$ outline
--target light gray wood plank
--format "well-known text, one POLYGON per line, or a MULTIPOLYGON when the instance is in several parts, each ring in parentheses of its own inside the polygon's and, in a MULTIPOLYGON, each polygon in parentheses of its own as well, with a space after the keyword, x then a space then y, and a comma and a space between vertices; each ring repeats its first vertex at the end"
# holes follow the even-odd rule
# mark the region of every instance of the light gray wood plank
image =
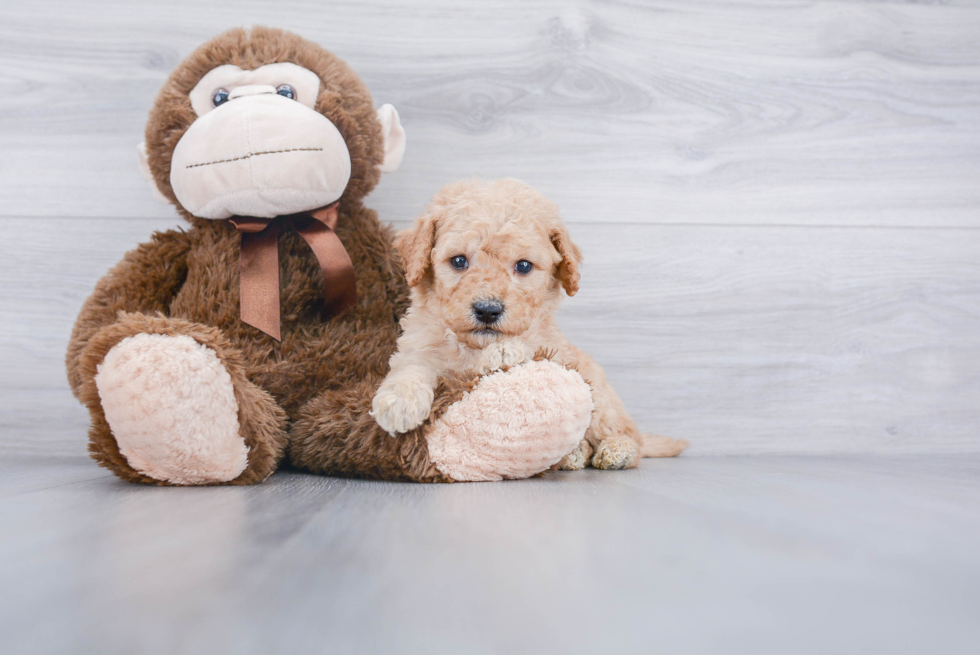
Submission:
POLYGON ((586 258, 580 295, 565 302, 562 326, 569 338, 597 358, 643 428, 691 440, 694 452, 951 452, 980 450, 980 231, 970 230, 759 228, 613 225, 574 227, 573 235, 583 246, 586 258))
POLYGON ((88 414, 70 394, 64 369, 64 355, 75 317, 96 283, 126 252, 147 239, 154 230, 166 230, 184 222, 173 216, 168 219, 127 220, 113 219, 0 219, 0 225, 11 230, 0 243, 0 359, 5 363, 0 372, 0 385, 4 396, 0 403, 0 443, 6 452, 71 455, 84 454, 87 437, 88 414))
MULTIPOLYGON (((586 252, 581 292, 565 302, 560 323, 568 336, 600 362, 644 430, 690 439, 692 454, 906 452, 980 452, 980 230, 579 224, 572 227, 572 236, 586 252)), ((7 237, 0 245, 0 393, 0 441, 8 452, 72 454, 83 451, 87 416, 68 393, 63 366, 63 352, 77 311, 97 280, 130 248, 175 220, 0 219, 0 228, 7 237)))
POLYGON ((4 451, 4 456, 0 461, 0 499, 12 498, 37 491, 66 487, 102 478, 111 477, 112 473, 107 470, 99 468, 81 452, 60 456, 55 453, 47 452, 35 457, 4 451))
POLYGON ((699 653, 969 653, 980 636, 980 568, 975 546, 980 535, 980 460, 974 457, 841 458, 801 457, 705 458, 647 461, 634 471, 551 473, 540 479, 506 483, 429 486, 360 482, 282 473, 256 488, 154 489, 103 478, 0 498, 0 649, 5 652, 194 653, 357 653, 646 652, 699 653))
POLYGON ((155 204, 137 170, 134 151, 155 93, 171 69, 198 44, 231 25, 268 24, 291 28, 343 55, 372 87, 377 103, 392 102, 401 109, 410 144, 402 170, 384 181, 371 201, 388 220, 407 221, 441 185, 463 176, 518 176, 539 187, 562 205, 570 222, 978 226, 980 186, 980 6, 974 3, 656 1, 644 3, 503 0, 481 5, 446 2, 249 2, 41 1, 5 4, 0 10, 0 215, 12 216, 167 217, 170 210, 155 204))

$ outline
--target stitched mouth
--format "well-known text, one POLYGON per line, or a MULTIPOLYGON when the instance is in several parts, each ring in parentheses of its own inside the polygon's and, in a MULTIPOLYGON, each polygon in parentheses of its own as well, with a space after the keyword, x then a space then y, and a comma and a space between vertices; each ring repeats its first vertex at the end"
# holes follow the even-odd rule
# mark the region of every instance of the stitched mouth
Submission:
POLYGON ((185 166, 188 169, 198 167, 208 166, 223 163, 227 163, 244 160, 263 155, 278 154, 296 152, 300 152, 323 151, 323 148, 294 148, 290 149, 285 149, 252 153, 233 158, 193 164, 185 166))

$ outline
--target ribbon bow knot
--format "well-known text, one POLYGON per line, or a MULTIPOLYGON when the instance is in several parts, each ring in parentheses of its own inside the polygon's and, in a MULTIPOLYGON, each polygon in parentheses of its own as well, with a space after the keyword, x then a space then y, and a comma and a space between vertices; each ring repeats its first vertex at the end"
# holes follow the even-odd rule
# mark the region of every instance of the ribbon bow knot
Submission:
POLYGON ((354 305, 357 300, 355 278, 351 259, 335 231, 338 215, 338 202, 313 211, 268 219, 236 216, 229 220, 242 235, 240 258, 240 319, 278 340, 281 340, 278 247, 278 236, 282 226, 291 226, 308 244, 316 257, 323 275, 327 316, 333 316, 354 305))

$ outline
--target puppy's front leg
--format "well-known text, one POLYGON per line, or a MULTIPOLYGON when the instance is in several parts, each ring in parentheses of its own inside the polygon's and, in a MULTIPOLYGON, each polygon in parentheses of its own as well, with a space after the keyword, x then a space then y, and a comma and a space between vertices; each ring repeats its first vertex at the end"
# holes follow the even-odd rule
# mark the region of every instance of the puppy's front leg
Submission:
POLYGON ((477 370, 484 375, 491 372, 523 364, 531 360, 533 354, 529 350, 527 346, 521 339, 511 338, 495 342, 487 346, 482 350, 477 370))
POLYGON ((434 388, 438 372, 432 368, 424 365, 409 365, 392 369, 374 397, 370 414, 384 430, 392 436, 409 431, 419 426, 428 418, 434 398, 434 388))

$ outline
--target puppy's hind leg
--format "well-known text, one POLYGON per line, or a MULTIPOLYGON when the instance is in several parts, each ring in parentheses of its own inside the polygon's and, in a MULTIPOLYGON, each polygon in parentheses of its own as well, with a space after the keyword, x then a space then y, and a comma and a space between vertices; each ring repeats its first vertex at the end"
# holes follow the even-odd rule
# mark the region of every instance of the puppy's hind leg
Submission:
POLYGON ((555 467, 559 470, 580 470, 589 466, 593 453, 593 449, 590 443, 584 438, 573 451, 564 457, 555 467))
POLYGON ((613 437, 602 440, 596 447, 591 463, 594 468, 609 470, 617 470, 636 467, 641 457, 640 452, 635 441, 626 437, 613 437))
MULTIPOLYGON (((566 346, 566 360, 571 360, 592 388, 595 407, 590 426, 585 437, 594 452, 587 461, 596 469, 617 470, 637 467, 642 457, 667 457, 676 456, 688 445, 686 441, 643 435, 626 410, 619 396, 608 382, 600 366, 583 352, 571 346, 566 346)), ((573 464, 575 451, 564 464, 573 464)))
POLYGON ((592 466, 599 469, 614 470, 636 467, 642 457, 674 457, 678 455, 689 445, 687 441, 664 437, 640 434, 633 438, 627 437, 608 437, 600 441, 595 448, 595 452, 591 460, 592 466), (638 449, 636 441, 640 442, 638 449))

